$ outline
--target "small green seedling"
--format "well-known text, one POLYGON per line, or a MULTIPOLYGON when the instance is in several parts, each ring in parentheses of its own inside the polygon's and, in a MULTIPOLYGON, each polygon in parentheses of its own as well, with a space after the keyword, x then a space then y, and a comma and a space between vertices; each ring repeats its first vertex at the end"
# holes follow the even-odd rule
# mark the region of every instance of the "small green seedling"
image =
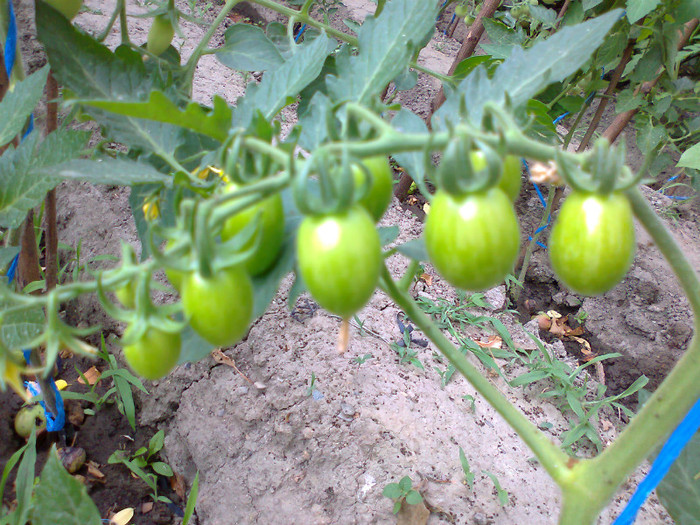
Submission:
POLYGON ((373 354, 368 353, 363 356, 359 356, 355 357, 352 361, 355 363, 360 365, 364 363, 368 360, 372 358, 373 358, 373 354))
POLYGON ((399 363, 401 364, 408 363, 424 371, 424 366, 417 357, 418 351, 411 348, 411 333, 407 328, 403 334, 403 340, 402 338, 403 346, 393 341, 390 346, 399 356, 399 363))
POLYGON ((413 505, 420 503, 423 501, 421 494, 416 490, 412 488, 412 481, 409 476, 405 476, 397 483, 390 483, 385 486, 383 492, 384 496, 393 500, 395 502, 392 513, 397 514, 401 508, 404 502, 413 505))
POLYGON ((312 370, 311 376, 309 381, 309 385, 307 388, 307 396, 312 396, 315 389, 315 384, 317 380, 317 377, 316 377, 314 372, 312 370))
POLYGON ((459 456, 465 478, 464 481, 471 491, 473 489, 475 474, 471 471, 469 463, 463 450, 460 446, 459 449, 459 456))
POLYGON ((139 448, 131 458, 124 450, 116 450, 108 459, 108 464, 117 464, 122 463, 134 474, 143 480, 148 486, 152 492, 151 496, 155 502, 160 501, 166 503, 171 503, 170 499, 162 495, 158 495, 157 474, 167 477, 172 477, 173 473, 172 469, 167 463, 160 461, 152 461, 155 455, 162 450, 164 443, 164 430, 159 430, 150 440, 148 446, 139 448), (154 472, 149 472, 145 471, 149 467, 154 472))
POLYGON ((488 476, 492 481, 497 492, 497 496, 500 504, 503 507, 509 505, 509 495, 507 491, 502 488, 496 476, 492 473, 484 470, 485 471, 481 471, 488 476))

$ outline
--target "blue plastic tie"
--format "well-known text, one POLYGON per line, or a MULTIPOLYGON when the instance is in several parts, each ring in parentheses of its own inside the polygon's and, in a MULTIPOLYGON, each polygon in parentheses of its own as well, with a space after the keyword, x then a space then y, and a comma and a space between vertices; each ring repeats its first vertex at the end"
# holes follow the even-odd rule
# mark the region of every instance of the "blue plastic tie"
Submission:
POLYGON ((8 78, 11 76, 15 61, 16 56, 17 34, 17 29, 15 16, 13 8, 12 1, 8 0, 7 4, 8 6, 8 18, 9 18, 7 34, 4 51, 4 57, 5 67, 8 78))
POLYGON ((613 525, 629 525, 634 523, 638 511, 649 495, 658 485, 667 473, 683 449, 696 433, 700 427, 700 401, 699 399, 671 435, 654 462, 649 472, 639 485, 622 512, 613 523, 613 525))
POLYGON ((453 24, 457 14, 453 13, 450 22, 446 27, 443 32, 443 35, 447 36, 447 29, 453 24))
POLYGON ((303 24, 298 32, 294 37, 294 42, 297 43, 305 31, 307 27, 307 24, 303 24))
MULTIPOLYGON (((44 410, 46 421, 46 427, 49 432, 53 432, 63 430, 65 423, 65 411, 62 398, 58 389, 52 378, 49 378, 49 383, 55 395, 57 413, 55 416, 47 409, 43 400, 39 402, 44 410)), ((41 390, 38 384, 29 381, 25 381, 25 385, 34 396, 39 395, 41 390)))

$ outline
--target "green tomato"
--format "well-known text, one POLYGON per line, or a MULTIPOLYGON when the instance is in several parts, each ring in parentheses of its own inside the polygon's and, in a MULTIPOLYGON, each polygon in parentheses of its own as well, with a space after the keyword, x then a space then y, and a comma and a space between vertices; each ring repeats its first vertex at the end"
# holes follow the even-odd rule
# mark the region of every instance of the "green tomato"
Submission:
POLYGON ((560 210, 552 229, 549 241, 549 255, 552 268, 561 281, 573 291, 585 295, 597 295, 605 293, 616 285, 625 275, 633 262, 636 246, 633 214, 628 200, 621 192, 604 195, 574 191, 567 197, 560 210))
POLYGON ((343 212, 307 217, 301 222, 297 235, 298 270, 307 288, 313 297, 324 309, 345 319, 349 318, 363 307, 370 299, 377 285, 382 262, 381 245, 373 220, 365 209, 356 205, 343 212))
MULTIPOLYGON (((507 155, 503 161, 503 171, 497 186, 505 192, 512 202, 516 200, 520 193, 522 181, 521 178, 521 166, 520 161, 517 156, 511 155, 507 155)), ((470 158, 473 166, 476 171, 485 169, 487 165, 486 159, 482 151, 476 150, 471 152, 470 158)))
POLYGON ((463 4, 459 4, 455 7, 454 14, 458 17, 465 17, 468 13, 468 9, 467 5, 462 3, 463 4))
MULTIPOLYGON (((172 333, 163 331, 151 325, 146 331, 141 338, 132 344, 124 345, 124 355, 130 368, 139 375, 150 380, 156 380, 168 374, 178 362, 181 350, 181 337, 179 333, 172 333)), ((124 334, 125 339, 129 335, 131 327, 127 327, 124 334)))
POLYGON ((124 307, 129 308, 134 308, 136 301, 136 284, 134 281, 130 281, 125 285, 115 291, 115 295, 124 307))
POLYGON ((247 272, 240 265, 217 271, 210 278, 205 278, 198 272, 193 272, 184 279, 182 286, 182 302, 186 316, 192 327, 200 336, 213 345, 221 347, 233 345, 242 339, 246 332, 252 317, 254 296, 252 282, 247 272))
POLYGON ((162 54, 170 45, 174 36, 174 28, 170 16, 166 14, 155 16, 148 34, 146 49, 151 53, 158 56, 162 54))
MULTIPOLYGON (((186 274, 184 272, 171 268, 165 268, 165 272, 166 276, 173 287, 179 292, 182 290, 182 284, 186 274)), ((176 239, 169 239, 166 244, 166 249, 172 248, 172 246, 176 243, 176 239)))
POLYGON ((519 251, 520 238, 518 222, 510 200, 500 188, 494 188, 457 197, 439 189, 434 195, 424 229, 425 244, 431 261, 439 273, 453 286, 474 291, 485 290, 500 283, 512 269, 519 251))
POLYGON ((475 19, 473 16, 465 16, 464 19, 464 23, 466 26, 470 26, 474 23, 475 19))
MULTIPOLYGON (((242 248, 244 250, 251 248, 256 241, 255 237, 260 236, 258 245, 252 256, 245 263, 245 268, 253 276, 262 274, 269 269, 278 256, 284 240, 285 224, 285 219, 283 203, 281 195, 277 193, 227 219, 222 229, 221 235, 222 241, 227 241, 242 231, 244 227, 259 216, 258 228, 256 232, 242 248)), ((233 192, 238 187, 234 184, 229 184, 224 191, 233 192)))
MULTIPOLYGON (((368 170, 371 177, 371 181, 367 192, 358 202, 361 206, 365 208, 376 222, 379 221, 386 211, 391 201, 393 186, 393 172, 387 158, 383 156, 377 156, 361 160, 368 170)), ((359 165, 353 165, 352 170, 356 189, 360 188, 365 182, 367 174, 359 165)))
POLYGON ((60 12, 69 20, 71 20, 77 15, 81 8, 84 0, 44 0, 55 9, 60 12))
POLYGON ((37 433, 46 428, 46 417, 43 408, 37 404, 38 405, 28 406, 23 408, 16 414, 14 422, 14 428, 18 435, 26 439, 30 436, 32 429, 37 433))

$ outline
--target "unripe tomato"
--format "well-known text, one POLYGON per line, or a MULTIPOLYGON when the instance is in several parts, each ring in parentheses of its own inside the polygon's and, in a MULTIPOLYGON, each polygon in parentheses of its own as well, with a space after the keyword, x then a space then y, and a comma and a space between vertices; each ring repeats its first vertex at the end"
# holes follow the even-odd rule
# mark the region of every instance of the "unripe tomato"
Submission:
POLYGON ((466 4, 461 3, 456 6, 454 12, 457 17, 465 17, 468 13, 468 8, 466 4))
POLYGON ((44 0, 55 9, 60 12, 69 20, 71 20, 77 15, 81 8, 84 0, 44 0))
POLYGON ((164 14, 155 16, 148 34, 146 47, 149 52, 155 55, 160 55, 169 47, 174 36, 174 29, 169 15, 164 14))
MULTIPOLYGON (((503 161, 503 171, 497 186, 505 192, 512 202, 516 200, 520 192, 522 183, 521 176, 521 164, 519 158, 513 155, 507 155, 503 161)), ((476 150, 471 152, 470 156, 473 167, 477 171, 486 168, 487 162, 483 152, 476 150)))
POLYGON ((353 315, 369 301, 377 285, 382 262, 381 245, 373 220, 365 209, 356 205, 343 212, 316 216, 308 216, 303 219, 298 230, 297 239, 298 270, 313 298, 326 310, 347 319, 353 315))
POLYGON ((34 429, 37 434, 46 428, 46 417, 43 408, 37 404, 38 405, 23 407, 16 415, 14 421, 14 428, 18 435, 26 439, 30 436, 32 429, 34 429))
MULTIPOLYGON (((379 221, 386 211, 391 201, 393 185, 393 172, 387 158, 383 156, 377 156, 361 160, 368 170, 371 176, 371 181, 367 192, 358 202, 361 206, 365 208, 376 222, 379 221)), ((367 175, 359 165, 353 165, 352 170, 356 189, 360 188, 364 183, 367 175)))
POLYGON ((222 347, 233 345, 242 339, 246 332, 252 317, 253 309, 253 286, 248 274, 240 265, 215 272, 211 277, 206 278, 196 271, 186 276, 182 284, 182 302, 186 316, 192 327, 200 336, 213 345, 222 347))
MULTIPOLYGON (((165 274, 169 281, 176 290, 180 292, 182 288, 182 284, 185 276, 184 272, 171 268, 165 268, 165 274)), ((172 248, 176 241, 175 239, 169 239, 166 244, 166 248, 172 248)))
POLYGON ((518 254, 520 239, 518 222, 510 200, 501 189, 494 187, 485 191, 466 194, 462 196, 454 196, 442 190, 436 192, 431 203, 430 212, 426 218, 424 232, 426 248, 431 261, 437 270, 449 283, 459 288, 475 291, 485 290, 500 283, 511 270, 518 254))
MULTIPOLYGON (((268 270, 279 254, 284 239, 285 223, 284 209, 281 195, 277 193, 227 219, 222 229, 221 235, 222 241, 227 241, 242 231, 244 227, 259 216, 257 231, 241 249, 245 250, 251 248, 256 240, 255 236, 260 236, 258 245, 254 253, 245 263, 245 267, 251 275, 259 275, 268 270)), ((232 193, 238 187, 234 184, 229 184, 225 190, 232 193)))
MULTIPOLYGON (((158 379, 168 374, 175 366, 180 356, 181 348, 181 337, 179 333, 172 333, 163 331, 151 325, 140 339, 133 343, 124 346, 124 355, 130 368, 139 375, 150 380, 158 379)), ((127 327, 123 337, 128 337, 131 327, 127 327)))
POLYGON ((136 285, 134 281, 130 281, 130 282, 115 291, 115 295, 122 305, 128 308, 134 308, 136 301, 136 285))
POLYGON ((604 195, 574 191, 565 200, 554 223, 549 240, 549 256, 553 270, 565 285, 575 292, 585 295, 597 295, 602 294, 614 287, 625 275, 633 262, 636 246, 633 214, 628 200, 621 192, 604 195))
POLYGON ((464 19, 464 24, 468 26, 470 26, 474 23, 475 19, 473 16, 465 16, 464 19))

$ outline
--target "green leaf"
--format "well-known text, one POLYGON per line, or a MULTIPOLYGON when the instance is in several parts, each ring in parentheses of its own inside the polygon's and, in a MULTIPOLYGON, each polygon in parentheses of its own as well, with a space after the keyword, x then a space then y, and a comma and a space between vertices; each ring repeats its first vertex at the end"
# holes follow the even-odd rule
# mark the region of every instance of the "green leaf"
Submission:
POLYGON ((188 325, 181 331, 182 349, 178 364, 181 364, 187 362, 197 362, 206 357, 211 353, 214 348, 212 344, 203 339, 194 331, 190 325, 188 325))
MULTIPOLYGON (((400 166, 404 168, 424 195, 428 195, 429 191, 425 183, 425 171, 424 152, 419 151, 417 152, 408 152, 396 153, 392 156, 400 166)), ((406 133, 427 133, 427 127, 422 119, 414 113, 407 109, 403 108, 397 112, 392 121, 393 126, 399 131, 406 133)))
POLYGON ((348 100, 367 102, 373 97, 381 93, 385 86, 404 71, 414 53, 428 34, 433 34, 437 3, 422 0, 394 0, 388 3, 377 18, 367 16, 358 34, 359 48, 358 54, 353 56, 347 53, 337 56, 338 75, 327 78, 328 87, 334 102, 348 100))
POLYGON ((313 151, 318 146, 326 141, 328 137, 328 129, 326 124, 329 117, 334 118, 330 115, 331 109, 331 103, 327 96, 323 93, 319 91, 314 94, 308 107, 307 112, 302 115, 299 121, 301 132, 299 136, 299 145, 309 151, 313 151))
POLYGON ((149 456, 150 456, 158 452, 163 448, 164 442, 164 431, 160 430, 153 435, 149 442, 148 448, 149 456))
POLYGON ((577 25, 565 27, 546 40, 538 42, 529 49, 514 48, 511 54, 497 69, 493 77, 489 79, 483 65, 478 67, 458 85, 457 90, 449 94, 447 100, 433 116, 433 129, 444 129, 446 120, 455 121, 455 115, 459 115, 460 97, 464 96, 470 120, 480 125, 484 106, 489 101, 499 104, 505 104, 507 92, 514 108, 521 106, 550 84, 563 80, 582 67, 603 41, 607 33, 616 22, 621 11, 617 9, 577 25))
POLYGON ((232 111, 224 99, 217 95, 213 97, 213 109, 204 107, 195 102, 190 102, 183 111, 163 93, 159 91, 152 91, 147 101, 130 101, 110 100, 78 99, 77 102, 90 106, 106 110, 117 114, 171 124, 200 133, 221 141, 226 139, 231 123, 232 111))
POLYGON ((661 0, 627 0, 626 7, 626 15, 629 22, 633 24, 654 10, 659 4, 661 0))
POLYGON ((383 496, 392 499, 400 498, 403 494, 403 492, 397 483, 390 483, 385 486, 383 490, 383 496))
POLYGON ((429 260, 424 239, 422 238, 412 240, 396 247, 397 251, 408 258, 418 261, 425 261, 429 260))
POLYGON ((681 156, 677 165, 679 167, 685 167, 700 170, 700 143, 698 143, 686 150, 681 156))
POLYGON ((522 45, 526 38, 521 29, 517 31, 508 27, 501 22, 490 18, 484 18, 482 22, 491 42, 495 44, 522 45))
POLYGON ((173 471, 171 467, 167 463, 161 462, 155 462, 151 464, 151 468, 158 474, 162 476, 169 477, 173 477, 173 471))
POLYGON ((410 490, 407 495, 405 499, 406 503, 414 505, 420 503, 424 500, 423 499, 421 495, 418 491, 414 490, 410 490))
POLYGON ((398 226, 392 226, 388 227, 381 227, 378 229, 381 245, 384 246, 392 242, 397 238, 399 234, 399 230, 398 226))
POLYGON ((129 160, 105 157, 97 160, 75 159, 59 165, 54 168, 42 170, 45 172, 52 172, 61 179, 80 180, 96 184, 100 184, 124 186, 130 186, 147 183, 159 183, 168 186, 172 185, 172 177, 162 174, 150 165, 129 160))
POLYGON ((10 350, 21 350, 27 347, 29 343, 38 337, 43 332, 45 321, 43 309, 39 306, 26 306, 9 308, 7 303, 0 301, 0 309, 3 313, 2 323, 0 326, 0 340, 5 347, 10 350))
POLYGON ((696 433, 673 464, 667 474, 658 486, 656 490, 659 499, 674 520, 679 525, 686 525, 697 524, 700 519, 700 469, 700 433, 696 433))
MULTIPOLYGON (((464 79, 480 64, 485 63, 493 62, 493 58, 489 55, 477 55, 466 58, 459 63, 453 75, 453 80, 458 81, 464 79)), ((491 19, 483 19, 485 21, 491 19)))
POLYGON ((197 473, 191 487, 190 493, 188 497, 185 509, 183 518, 182 525, 188 525, 189 521, 194 513, 196 502, 198 495, 199 472, 197 470, 197 473))
POLYGON ((555 10, 547 8, 543 6, 537 5, 531 5, 530 8, 530 12, 533 19, 540 22, 545 25, 550 27, 555 25, 557 14, 555 10))
POLYGON ((17 228, 24 219, 28 210, 40 204, 43 200, 47 191, 56 186, 60 180, 57 176, 46 175, 45 168, 59 164, 78 155, 83 149, 90 133, 71 130, 54 131, 40 144, 38 131, 31 134, 15 149, 9 147, 0 158, 0 225, 7 228, 17 228))
POLYGON ((584 11, 590 10, 600 4, 604 0, 582 0, 582 6, 584 11))
POLYGON ((6 267, 19 252, 19 246, 8 246, 6 247, 0 247, 0 271, 6 267))
POLYGON ((27 445, 19 465, 15 481, 15 495, 17 502, 15 523, 24 524, 28 521, 29 514, 31 509, 35 475, 36 456, 36 438, 35 429, 32 429, 27 445))
POLYGON ((285 60, 271 40, 265 34, 260 27, 242 23, 238 23, 229 27, 225 34, 225 44, 216 52, 216 58, 225 66, 235 70, 250 71, 270 71, 283 64, 285 60))
POLYGON ((32 521, 33 525, 52 525, 56 524, 67 525, 97 525, 101 523, 101 517, 97 508, 88 495, 86 487, 70 475, 61 464, 54 445, 51 449, 37 486, 32 521))
POLYGON ((49 66, 45 66, 22 81, 16 83, 12 91, 8 91, 0 102, 0 146, 5 145, 21 132, 27 121, 43 94, 49 71, 49 66))
MULTIPOLYGON (((459 448, 459 455, 460 461, 464 474, 466 482, 471 491, 474 484, 475 474, 471 471, 469 463, 463 450, 460 446, 459 448)), ((473 398, 472 401, 473 404, 473 398)))
POLYGON ((234 113, 234 125, 238 127, 246 127, 252 122, 255 112, 260 111, 266 120, 270 120, 285 106, 294 101, 296 96, 313 80, 318 76, 322 69, 327 55, 335 49, 336 45, 335 41, 322 34, 310 43, 299 46, 299 50, 286 62, 278 68, 264 76, 260 84, 249 84, 245 96, 238 99, 238 103, 234 113))
POLYGON ((399 482, 399 486, 402 490, 404 494, 408 492, 411 489, 412 485, 412 481, 410 477, 408 476, 404 476, 399 482))

